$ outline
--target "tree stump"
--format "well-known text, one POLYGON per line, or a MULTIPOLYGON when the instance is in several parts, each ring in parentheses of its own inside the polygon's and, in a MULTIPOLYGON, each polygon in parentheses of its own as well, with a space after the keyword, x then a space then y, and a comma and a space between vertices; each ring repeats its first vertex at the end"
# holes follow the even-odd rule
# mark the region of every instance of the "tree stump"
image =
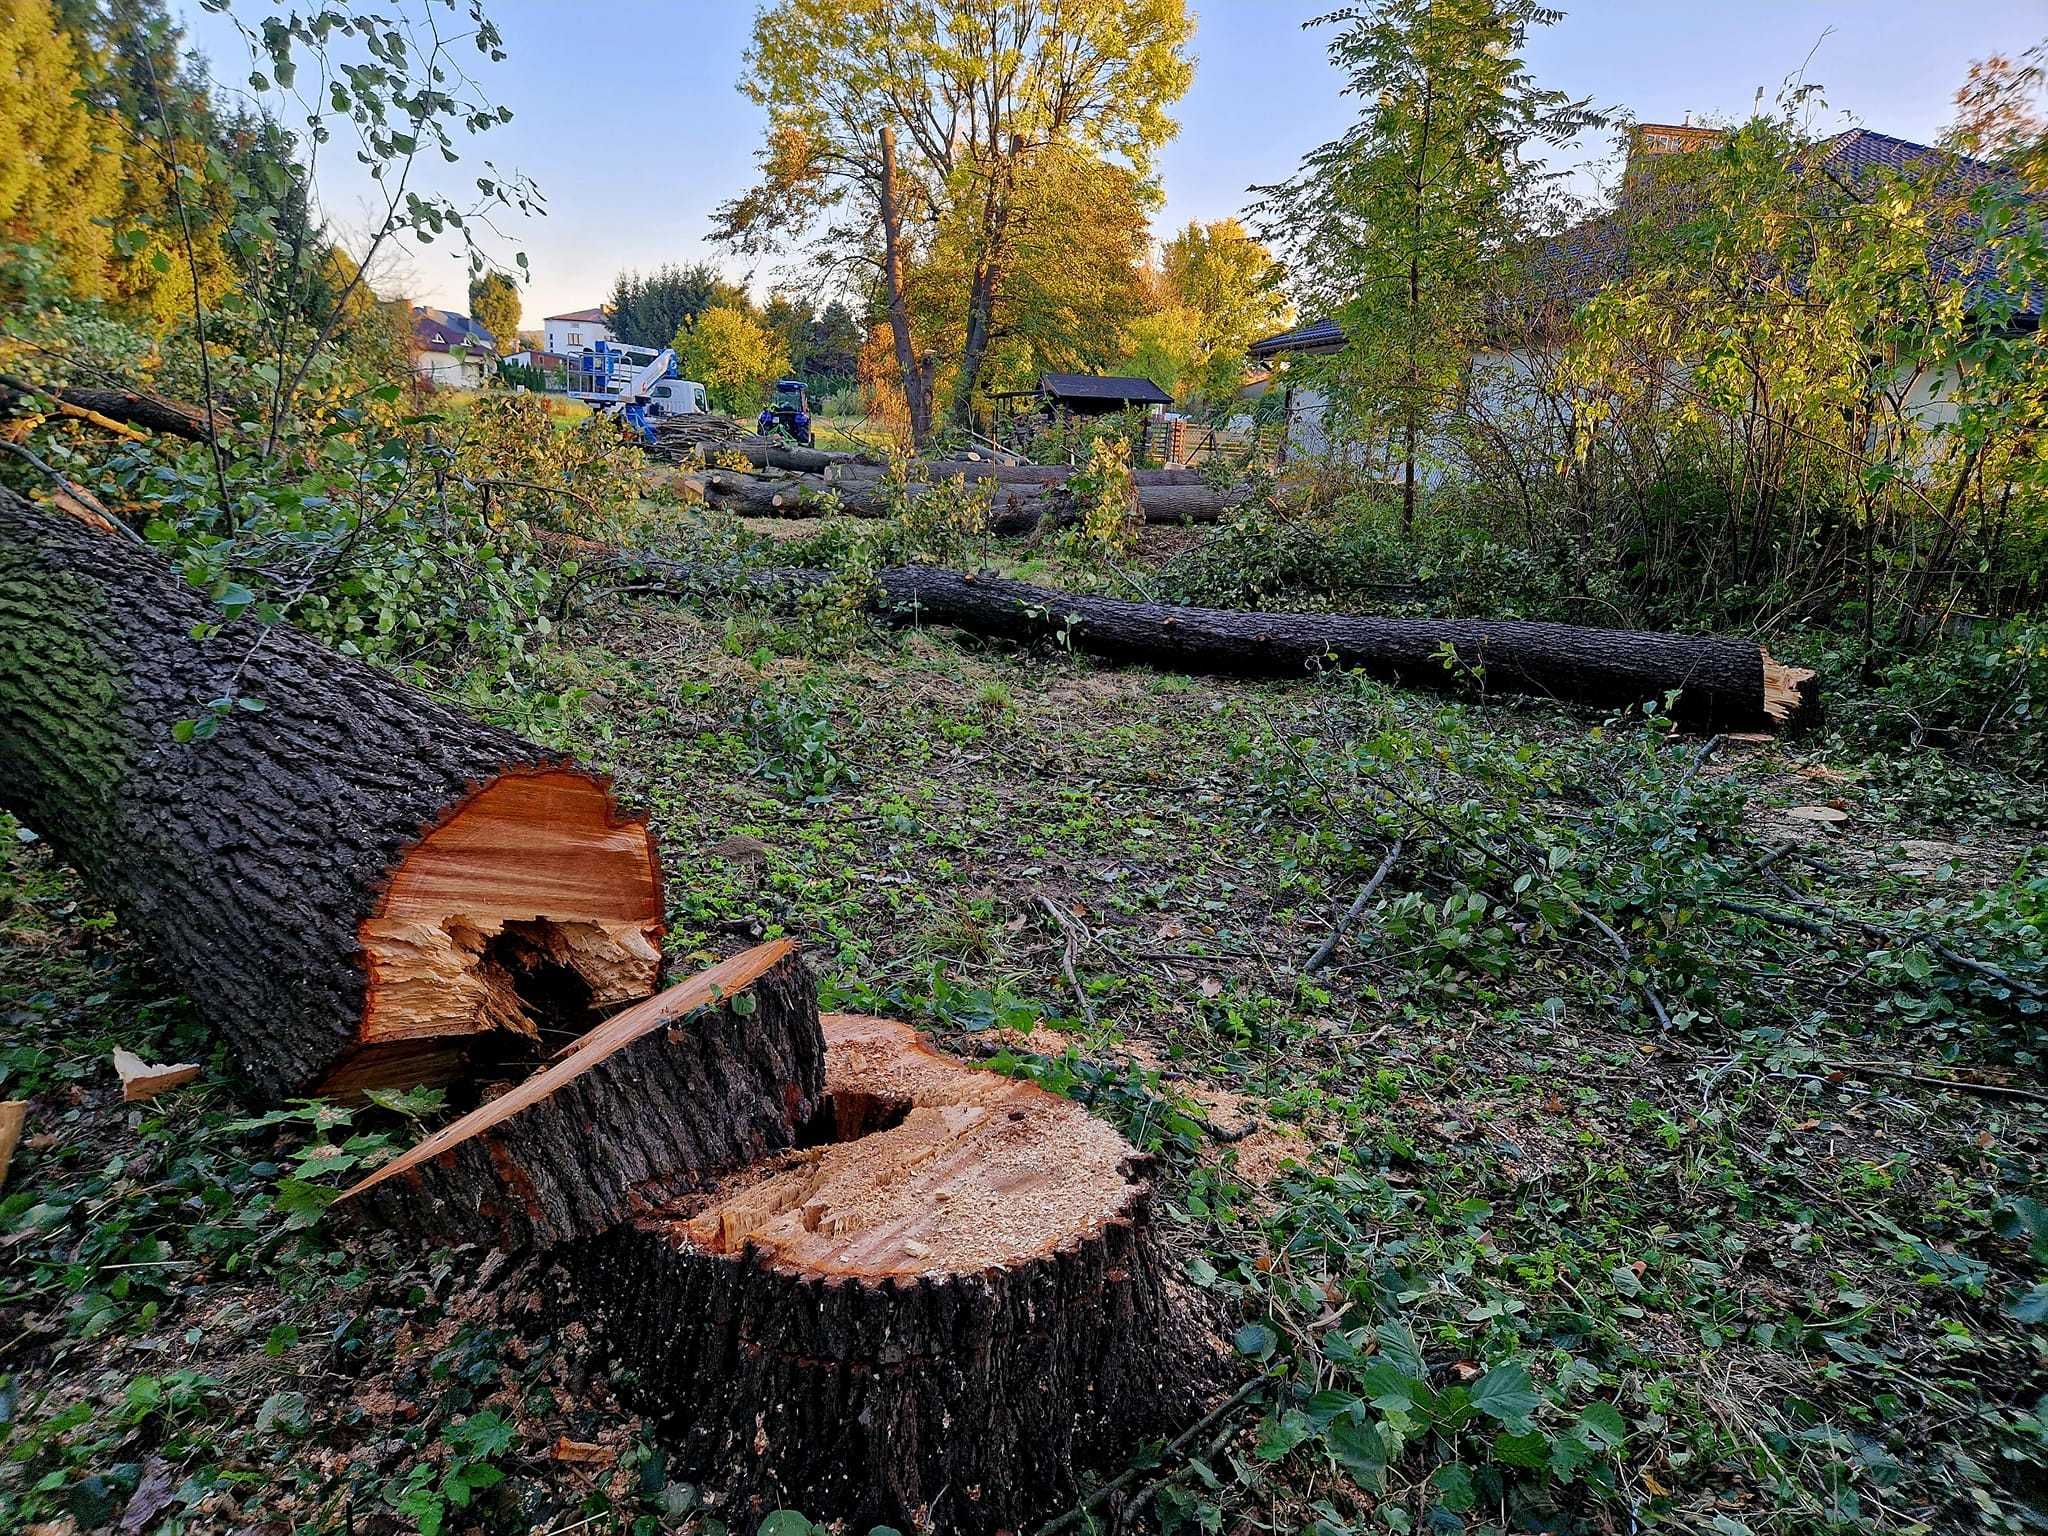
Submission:
POLYGON ((658 984, 663 914, 659 869, 645 822, 621 815, 606 781, 555 752, 473 720, 374 667, 344 657, 288 626, 231 620, 154 554, 0 490, 0 802, 56 848, 157 954, 265 1096, 471 1079, 539 1058, 589 1025, 592 1010, 646 996, 658 984), (218 724, 210 739, 176 740, 174 726, 194 717, 218 724), (263 705, 214 715, 208 702, 231 692, 263 705))
POLYGON ((1137 1154, 1115 1131, 1066 1099, 937 1054, 904 1024, 846 1015, 826 1015, 826 1103, 801 1148, 724 1179, 710 1193, 635 1219, 570 1253, 579 1303, 597 1314, 628 1389, 661 1419, 683 1468, 725 1495, 724 1517, 741 1529, 778 1506, 868 1526, 984 1533, 1013 1528, 1077 1498, 1085 1476, 1126 1458, 1142 1440, 1186 1424, 1220 1379, 1221 1351, 1168 1276, 1137 1154))

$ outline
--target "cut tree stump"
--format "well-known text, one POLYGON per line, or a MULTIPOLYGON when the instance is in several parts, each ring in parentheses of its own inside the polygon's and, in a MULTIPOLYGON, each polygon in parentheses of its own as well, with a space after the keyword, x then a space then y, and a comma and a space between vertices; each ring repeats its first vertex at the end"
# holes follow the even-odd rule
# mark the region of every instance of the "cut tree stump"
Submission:
POLYGON ((0 490, 0 802, 46 839, 143 938, 267 1097, 475 1079, 535 1059, 589 1025, 591 1010, 647 996, 659 981, 662 904, 658 864, 644 823, 621 815, 607 782, 557 753, 481 723, 286 626, 231 621, 152 553, 0 490), (230 690, 264 707, 227 710, 210 739, 177 742, 172 729, 230 690))
POLYGON ((811 978, 789 940, 757 946, 623 1011, 567 1047, 551 1065, 439 1131, 345 1192, 376 1223, 425 1237, 495 1243, 506 1250, 541 1247, 602 1232, 632 1212, 661 1205, 792 1144, 818 1111, 824 1088, 824 1048, 811 978))
POLYGON ((1075 1103, 934 1052, 905 1024, 847 1015, 826 1015, 826 1104, 804 1147, 731 1176, 708 1195, 638 1218, 567 1254, 579 1304, 594 1311, 629 1391, 661 1418, 682 1467, 727 1496, 719 1515, 741 1529, 778 1507, 867 1527, 983 1533, 1013 1529, 1077 1498, 1086 1477, 1128 1457, 1142 1441, 1189 1423, 1222 1380, 1222 1349, 1167 1271, 1135 1150, 1075 1103))

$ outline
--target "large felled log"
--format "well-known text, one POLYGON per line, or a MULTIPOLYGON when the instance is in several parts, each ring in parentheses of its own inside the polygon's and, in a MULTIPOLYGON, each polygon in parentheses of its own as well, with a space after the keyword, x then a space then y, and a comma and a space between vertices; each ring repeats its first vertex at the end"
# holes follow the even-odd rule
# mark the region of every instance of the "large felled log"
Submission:
POLYGON ((550 1066, 451 1124, 356 1185, 344 1195, 378 1223, 425 1236, 492 1241, 505 1248, 540 1247, 605 1231, 633 1210, 645 1210, 707 1187, 710 1181, 791 1146, 820 1109, 824 1083, 824 1047, 811 979, 788 940, 756 947, 615 1015, 568 1047, 550 1066))
MULTIPOLYGON (((808 517, 832 513, 860 517, 887 517, 898 509, 897 490, 881 479, 831 479, 803 474, 771 476, 712 470, 701 477, 709 503, 742 516, 808 517)), ((1080 514, 1060 482, 999 482, 994 485, 989 515, 989 530, 1001 535, 1022 535, 1045 525, 1057 527, 1074 521, 1080 514)), ((1221 490, 1205 485, 1139 484, 1135 492, 1139 510, 1147 524, 1184 524, 1216 521, 1244 501, 1244 490, 1221 490)), ((914 498, 931 493, 932 483, 919 482, 900 487, 901 493, 914 498)))
POLYGON ((0 394, 12 402, 39 392, 70 408, 69 414, 103 417, 119 423, 199 441, 209 440, 216 427, 203 410, 142 391, 65 386, 56 388, 36 386, 8 375, 0 375, 0 394))
POLYGON ((1015 1529, 1074 1497, 1084 1476, 1195 1417, 1217 1378, 1218 1351, 1168 1277, 1134 1150, 1110 1128, 1069 1101, 934 1053, 904 1024, 831 1014, 825 1018, 827 1110, 808 1147, 734 1175, 707 1196, 635 1220, 572 1253, 580 1297, 595 1311, 626 1388, 662 1420, 676 1463, 726 1496, 717 1513, 739 1529, 779 1506, 868 1527, 984 1533, 1015 1529))
POLYGON ((257 1088, 270 1096, 466 1078, 485 1065, 531 1059, 588 1024, 588 1009, 644 997, 658 981, 662 912, 659 870, 644 823, 621 816, 606 782, 559 754, 473 720, 374 668, 345 658, 286 626, 230 621, 151 553, 0 491, 0 802, 53 844, 141 936, 232 1048, 257 1088), (211 739, 175 740, 178 721, 218 718, 211 739), (208 711, 229 688, 263 707, 208 711))
MULTIPOLYGON (((1075 466, 994 463, 990 460, 918 460, 913 467, 919 478, 936 481, 959 477, 970 482, 989 480, 1007 484, 1062 485, 1079 471, 1075 466)), ((1137 486, 1204 486, 1209 483, 1200 471, 1191 469, 1138 469, 1131 472, 1137 486)), ((887 473, 886 466, 857 461, 830 465, 822 472, 833 482, 883 478, 887 473)))
MULTIPOLYGON (((1395 684, 1459 692, 1508 693, 1611 708, 1631 708, 1678 690, 1677 720, 1696 729, 1801 729, 1819 718, 1819 684, 1814 672, 1779 662, 1754 643, 1719 638, 1523 621, 1446 620, 1249 612, 1099 598, 926 566, 906 566, 876 572, 876 611, 893 622, 946 624, 975 633, 1022 641, 1052 639, 1076 651, 1197 672, 1298 677, 1326 667, 1354 668, 1395 684)), ((605 557, 615 568, 698 595, 720 584, 721 573, 628 552, 605 557)), ((786 568, 745 571, 737 582, 755 596, 794 596, 831 580, 826 571, 786 568)))

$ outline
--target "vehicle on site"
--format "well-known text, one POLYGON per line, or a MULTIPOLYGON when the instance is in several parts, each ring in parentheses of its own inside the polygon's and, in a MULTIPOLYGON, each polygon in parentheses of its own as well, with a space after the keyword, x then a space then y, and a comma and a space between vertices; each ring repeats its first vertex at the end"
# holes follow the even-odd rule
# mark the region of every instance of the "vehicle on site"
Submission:
POLYGON ((665 416, 708 413, 708 395, 703 383, 681 379, 673 349, 652 349, 601 339, 572 360, 569 395, 590 405, 595 413, 619 416, 651 445, 655 440, 655 421, 665 416))
POLYGON ((784 435, 800 446, 813 446, 812 421, 807 389, 801 380, 786 378, 776 382, 770 404, 761 412, 757 422, 757 430, 763 435, 784 435))

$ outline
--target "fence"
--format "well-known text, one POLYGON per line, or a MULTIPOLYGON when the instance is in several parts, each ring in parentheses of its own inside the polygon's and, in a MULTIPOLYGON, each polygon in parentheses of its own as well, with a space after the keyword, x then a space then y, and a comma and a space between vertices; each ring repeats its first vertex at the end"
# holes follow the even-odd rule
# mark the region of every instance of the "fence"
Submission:
POLYGON ((1248 428, 1215 427, 1178 419, 1152 417, 1145 423, 1144 456, 1149 461, 1193 467, 1214 458, 1236 463, 1276 461, 1284 435, 1284 428, 1278 424, 1266 424, 1248 428))

